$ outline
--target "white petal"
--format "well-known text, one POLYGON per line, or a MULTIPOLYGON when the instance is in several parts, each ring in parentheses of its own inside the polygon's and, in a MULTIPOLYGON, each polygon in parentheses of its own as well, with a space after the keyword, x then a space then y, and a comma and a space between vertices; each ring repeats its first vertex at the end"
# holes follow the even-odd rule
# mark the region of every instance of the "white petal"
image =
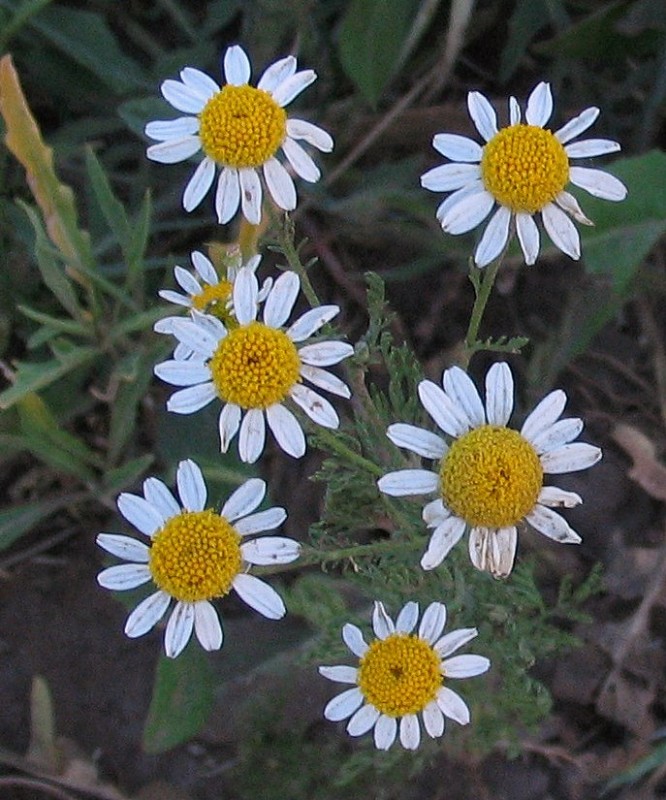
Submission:
POLYGON ((397 721, 394 717, 390 717, 385 715, 381 715, 376 724, 374 730, 374 738, 375 746, 380 750, 388 750, 394 742, 397 734, 397 721))
POLYGON ((366 704, 356 711, 347 724, 347 732, 352 736, 359 736, 368 732, 376 723, 380 715, 380 711, 370 704, 366 704))
POLYGON ((238 273, 235 279, 233 287, 233 307, 236 318, 241 325, 246 325, 255 320, 257 312, 257 301, 259 289, 258 282, 255 272, 248 267, 244 267, 238 273))
POLYGON ((476 527, 471 529, 468 542, 470 559, 477 569, 488 572, 498 578, 503 578, 510 574, 514 563, 517 544, 517 531, 515 527, 492 529, 476 527))
POLYGON ((207 601, 201 601, 194 604, 194 628, 197 639, 205 651, 213 651, 221 648, 223 639, 223 634, 222 629, 217 611, 211 603, 207 601))
POLYGON ((203 281, 211 285, 216 285, 219 281, 219 277, 211 261, 200 251, 193 251, 191 254, 191 259, 196 271, 203 281))
POLYGON ((246 463, 254 463, 259 457, 264 449, 265 441, 265 422, 263 409, 249 409, 245 414, 241 423, 239 437, 239 455, 242 461, 246 463))
POLYGON ((484 425, 486 421, 483 404, 474 383, 463 369, 455 366, 443 372, 443 389, 464 412, 468 419, 470 427, 478 427, 484 425))
POLYGON ((360 658, 365 654, 368 649, 368 647, 359 628, 351 623, 347 623, 343 626, 342 633, 342 637, 344 642, 353 654, 360 658))
POLYGON ((518 124, 521 120, 521 112, 520 107, 515 97, 510 96, 509 101, 509 109, 510 125, 512 126, 518 124))
POLYGON ((604 139, 590 139, 570 144, 565 147, 565 151, 570 158, 589 158, 620 151, 621 147, 619 143, 615 141, 604 139))
POLYGON ((354 350, 353 346, 347 343, 336 341, 323 341, 315 344, 306 345, 298 349, 299 357, 303 363, 314 366, 323 367, 334 365, 353 354, 354 350))
POLYGON ((446 157, 457 162, 480 162, 482 157, 483 152, 481 147, 478 143, 467 137, 454 134, 439 133, 435 135, 433 139, 433 145, 436 150, 446 157))
POLYGON ((395 632, 395 626, 392 619, 388 614, 382 602, 376 601, 374 605, 372 620, 373 630, 378 639, 383 640, 395 632))
POLYGON ((506 245, 509 237, 509 228, 512 215, 510 209, 500 206, 491 218, 475 251, 474 258, 476 265, 481 268, 485 266, 495 259, 502 251, 506 245))
POLYGON ((580 239, 577 230, 567 215, 553 203, 549 203, 542 209, 541 214, 545 229, 556 247, 576 261, 580 258, 580 239))
POLYGON ((336 376, 325 370, 308 365, 302 364, 300 370, 301 376, 316 386, 338 396, 348 399, 352 395, 346 384, 336 376))
POLYGON ((186 414, 194 413, 207 405, 218 396, 214 384, 211 382, 189 387, 178 391, 171 395, 167 403, 167 409, 173 413, 186 414))
POLYGON ((478 632, 476 628, 468 628, 466 629, 458 629, 445 635, 434 644, 434 649, 442 659, 454 652, 477 636, 478 632))
POLYGON ((438 435, 419 427, 404 423, 397 423, 389 426, 387 430, 387 436, 396 446, 405 448, 425 458, 432 459, 441 459, 447 450, 446 444, 438 435))
POLYGON ((488 194, 485 189, 481 180, 479 179, 466 184, 464 187, 455 191, 441 202, 436 211, 436 218, 441 222, 458 203, 471 196, 485 193, 488 194))
POLYGON ((578 436, 583 428, 583 420, 576 418, 570 418, 558 421, 537 436, 531 439, 531 444, 539 455, 552 450, 570 442, 578 436))
POLYGON ((282 273, 275 283, 265 303, 263 314, 263 319, 266 325, 273 328, 279 328, 286 322, 292 311, 300 289, 300 280, 298 275, 290 270, 282 273))
POLYGON ((470 429, 466 414, 451 399, 441 388, 431 381, 425 380, 419 383, 418 388, 419 397, 425 409, 440 428, 450 435, 456 437, 463 435, 470 429))
POLYGON ((201 95, 180 81, 170 79, 164 81, 161 86, 161 92, 164 98, 175 108, 180 111, 190 114, 197 114, 203 110, 206 102, 201 95))
POLYGON ((410 750, 416 750, 420 743, 420 728, 418 718, 415 714, 409 714, 402 717, 399 724, 399 733, 400 741, 404 748, 410 750))
POLYGON ((554 423, 562 413, 566 404, 567 397, 563 390, 555 390, 542 399, 526 419, 520 431, 523 437, 530 442, 543 431, 554 423))
POLYGON ((193 91, 200 95, 203 100, 207 101, 219 92, 220 88, 216 82, 208 75, 197 69, 189 67, 185 67, 180 74, 182 81, 193 91))
POLYGON ((231 442, 239 429, 241 417, 241 409, 234 404, 228 403, 222 408, 219 417, 218 426, 220 438, 220 446, 221 452, 226 453, 231 442))
POLYGON ((323 152, 332 152, 334 145, 333 140, 329 133, 318 126, 306 121, 298 119, 288 119, 286 124, 287 134, 290 138, 304 141, 308 144, 323 152))
POLYGON ((320 674, 330 680, 342 683, 351 684, 356 684, 358 675, 358 671, 357 668, 341 665, 334 666, 319 666, 318 670, 320 674))
POLYGON ((585 131, 595 122, 600 112, 599 108, 595 107, 591 107, 586 109, 579 115, 575 117, 554 133, 556 137, 562 144, 565 144, 585 131))
POLYGON ((339 425, 339 419, 336 411, 328 400, 313 390, 301 383, 295 385, 290 389, 289 394, 292 399, 307 415, 311 419, 316 423, 324 427, 332 429, 337 429, 339 425))
POLYGON ((221 515, 230 523, 251 513, 261 504, 266 492, 266 483, 261 479, 253 478, 246 481, 233 492, 222 507, 221 515))
POLYGON ((196 208, 201 202, 206 194, 212 186, 215 176, 216 169, 215 164, 210 158, 205 157, 200 163, 185 187, 183 198, 183 207, 189 212, 196 208))
POLYGON ((445 718, 436 702, 432 701, 422 711, 424 726, 428 734, 432 738, 438 738, 443 735, 445 728, 445 718))
POLYGON ((454 516, 449 516, 436 527, 430 538, 427 549, 421 559, 420 564, 423 570, 430 570, 436 568, 444 559, 462 537, 466 528, 466 524, 464 520, 454 516))
POLYGON ((446 677, 453 678, 464 678, 477 676, 486 672, 490 666, 490 662, 488 658, 482 656, 470 654, 463 654, 446 660, 443 665, 443 673, 446 677))
POLYGON ((486 376, 486 409, 488 424, 498 426, 506 426, 513 410, 514 398, 514 384, 510 366, 505 362, 497 362, 491 366, 486 376))
POLYGON ((560 489, 560 488, 552 486, 543 486, 537 499, 539 504, 554 508, 572 508, 582 503, 582 499, 577 493, 560 489))
POLYGON ((286 157, 296 173, 303 179, 312 183, 317 182, 321 176, 320 171, 314 161, 296 141, 288 137, 282 143, 281 147, 286 157))
MULTIPOLYGON (((163 299, 171 303, 181 306, 191 308, 192 302, 190 298, 171 290, 159 290, 158 295, 163 299)), ((171 333, 171 331, 165 328, 170 325, 170 320, 173 320, 173 317, 166 317, 155 323, 154 330, 159 333, 171 333)))
POLYGON ((421 185, 428 190, 439 192, 443 192, 452 191, 463 187, 470 183, 479 179, 481 175, 479 164, 457 163, 451 163, 438 166, 428 171, 421 176, 421 185))
POLYGON ((449 718, 463 725, 469 724, 470 716, 469 710, 466 704, 458 694, 445 685, 438 690, 436 700, 437 704, 442 712, 449 718))
POLYGON ((198 465, 190 459, 181 461, 178 465, 176 479, 180 498, 183 506, 186 510, 193 511, 201 511, 205 508, 207 497, 207 491, 202 472, 198 465))
POLYGON ((248 58, 242 47, 237 44, 228 48, 224 57, 224 73, 226 82, 233 85, 240 86, 249 82, 251 75, 251 66, 248 58))
POLYGON ((179 341, 188 346, 204 358, 211 358, 214 354, 218 346, 220 337, 215 335, 209 327, 189 319, 178 319, 173 321, 171 326, 173 335, 177 337, 179 341))
POLYGON ((439 476, 435 473, 420 469, 406 469, 388 473, 378 480, 377 484, 380 491, 393 496, 399 496, 427 494, 436 491, 439 486, 439 476))
POLYGON ((354 687, 343 692, 330 700, 324 710, 324 715, 327 720, 335 722, 343 720, 349 717, 360 707, 364 700, 363 695, 358 687, 354 687))
POLYGON ((201 149, 201 143, 198 136, 187 136, 177 139, 171 139, 161 143, 149 146, 146 151, 146 156, 151 160, 160 163, 169 164, 178 163, 186 160, 196 153, 201 149))
POLYGON ((191 275, 191 273, 179 266, 176 266, 174 270, 174 275, 176 280, 179 285, 187 294, 196 295, 202 292, 202 287, 198 281, 191 275))
POLYGON ((312 70, 303 70, 292 75, 278 85, 271 93, 274 101, 281 107, 288 105, 293 99, 316 80, 317 74, 312 70))
POLYGON ((418 603, 413 601, 408 601, 403 607, 399 613, 395 625, 396 630, 401 633, 411 633, 415 627, 418 621, 419 609, 418 603))
POLYGON ((299 458, 304 455, 306 448, 306 442, 302 427, 293 413, 283 405, 278 403, 265 410, 268 424, 280 447, 283 451, 295 458, 299 458))
POLYGON ((249 223, 256 225, 260 224, 261 216, 262 194, 261 184, 259 177, 255 169, 251 168, 238 170, 240 186, 242 213, 249 223))
POLYGON ((423 639, 432 645, 441 635, 446 623, 447 615, 446 607, 443 603, 437 602, 432 602, 426 609, 420 622, 418 633, 419 637, 423 639))
POLYGON ((192 386, 203 383, 210 380, 211 374, 209 367, 205 364, 194 361, 170 360, 156 365, 154 369, 155 375, 165 382, 175 386, 192 386))
POLYGON ((445 507, 440 497, 424 505, 422 513, 422 518, 429 528, 433 528, 438 526, 451 515, 449 510, 445 507))
POLYGON ((152 536, 164 525, 165 519, 158 509, 141 497, 128 493, 121 493, 118 498, 117 505, 120 512, 125 518, 129 522, 141 532, 148 536, 152 536))
POLYGON ((479 191, 471 192, 457 202, 449 207, 446 213, 437 216, 444 232, 456 235, 466 233, 480 224, 488 215, 495 204, 495 198, 487 191, 483 189, 479 191))
POLYGON ((215 207, 219 224, 225 224, 230 221, 237 212, 240 201, 240 185, 238 171, 234 168, 226 167, 221 170, 217 185, 215 200, 215 207))
POLYGON ((272 157, 267 160, 263 166, 263 172, 265 181, 271 195, 277 206, 282 209, 288 211, 295 209, 297 204, 297 198, 295 186, 293 180, 287 171, 278 160, 272 157))
POLYGON ((278 593, 268 584, 254 576, 247 574, 239 574, 234 578, 233 587, 242 600, 268 619, 281 619, 286 612, 284 604, 278 593))
MULTIPOLYGON (((256 565, 267 565, 291 563, 300 556, 300 544, 294 540, 286 537, 263 536, 241 544, 241 552, 243 557, 248 563, 256 565)), ((268 530, 281 524, 287 516, 285 510, 275 508, 270 511, 283 511, 282 519, 274 525, 270 521, 258 530, 268 530)), ((268 511, 253 516, 258 517, 269 514, 268 511)), ((236 528, 239 533, 244 534, 238 527, 242 524, 239 522, 236 528)), ((248 531, 252 533, 257 531, 248 531)))
POLYGON ((275 62, 266 69, 262 75, 257 85, 258 88, 270 93, 281 83, 293 75, 296 71, 297 61, 294 56, 290 55, 275 62))
POLYGON ((181 139, 197 133, 199 129, 199 119, 193 115, 170 120, 158 120, 150 122, 145 126, 145 133, 148 137, 158 141, 166 141, 172 139, 181 139))
POLYGON ((538 228, 532 216, 526 213, 517 213, 515 217, 516 221, 516 230, 518 239, 527 265, 531 265, 535 263, 539 252, 540 240, 538 228))
POLYGON ((298 320, 292 324, 286 332, 289 337, 292 341, 297 343, 303 341, 311 336, 339 313, 340 309, 338 305, 325 305, 316 307, 303 314, 298 320))
POLYGON ((99 533, 96 539, 96 543, 106 551, 111 554, 123 559, 123 560, 145 564, 149 562, 149 549, 146 544, 130 537, 122 535, 105 533, 99 533))
POLYGON ((526 112, 526 120, 527 124, 540 127, 544 127, 550 118, 553 110, 553 99, 549 84, 545 82, 540 82, 531 93, 529 97, 526 112))
POLYGON ((582 470, 592 466, 601 459, 602 453, 599 448, 586 443, 578 442, 569 444, 548 452, 540 457, 541 465, 546 474, 558 474, 582 470))
POLYGON ((146 583, 153 578, 147 566, 143 563, 135 564, 134 563, 116 565, 102 570, 97 576, 97 582, 104 588, 116 591, 124 591, 133 589, 146 583))
POLYGON ((569 525, 564 518, 550 508, 537 504, 526 516, 526 520, 535 528, 540 532, 550 538, 560 543, 573 543, 577 544, 581 542, 581 538, 569 525))
POLYGON ((574 196, 566 191, 561 191, 555 198, 555 203, 578 222, 585 225, 592 226, 594 223, 589 219, 585 215, 582 211, 578 202, 574 196))
POLYGON ((165 632, 164 640, 166 656, 170 658, 176 658, 182 651, 190 640, 194 625, 194 604, 178 601, 168 620, 165 632))
POLYGON ((171 601, 171 597, 165 592, 160 590, 145 598, 131 613, 128 617, 125 626, 124 631, 127 636, 131 638, 135 638, 143 635, 153 628, 155 624, 161 620, 171 601))
POLYGON ((467 104, 470 115, 480 135, 484 138, 486 142, 493 138, 498 132, 497 125, 497 117, 494 110, 485 96, 478 92, 468 92, 467 104))
POLYGON ((614 201, 620 201, 624 200, 627 194, 627 190, 624 184, 618 179, 612 175, 600 170, 581 167, 571 167, 569 173, 570 181, 575 185, 584 189, 592 195, 599 198, 614 201))

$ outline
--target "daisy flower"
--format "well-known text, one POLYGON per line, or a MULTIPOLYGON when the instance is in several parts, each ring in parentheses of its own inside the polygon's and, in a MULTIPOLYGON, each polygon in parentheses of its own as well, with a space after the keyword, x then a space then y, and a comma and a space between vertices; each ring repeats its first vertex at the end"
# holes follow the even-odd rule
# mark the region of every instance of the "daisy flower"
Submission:
POLYGON ((238 45, 227 48, 224 58, 225 85, 221 88, 211 77, 196 69, 187 67, 180 72, 181 81, 167 79, 161 86, 162 95, 176 109, 188 115, 176 119, 150 122, 145 129, 146 135, 160 143, 148 147, 147 157, 160 163, 178 163, 202 151, 203 157, 185 188, 182 204, 187 211, 195 210, 212 186, 219 168, 215 199, 215 209, 220 223, 226 223, 235 215, 240 205, 245 218, 252 224, 260 224, 262 196, 261 175, 275 203, 285 211, 296 208, 296 191, 292 177, 276 156, 280 150, 295 173, 308 182, 317 182, 321 171, 299 143, 299 140, 326 153, 333 149, 333 141, 329 134, 314 124, 287 116, 284 108, 317 78, 313 70, 296 71, 298 61, 291 55, 267 67, 256 87, 249 85, 251 66, 245 51, 238 45))
POLYGON ((438 435, 413 425, 400 423, 389 426, 387 434, 393 443, 427 459, 439 461, 437 470, 409 469, 388 473, 377 482, 380 490, 392 496, 420 495, 436 492, 441 496, 424 506, 422 516, 428 527, 434 530, 420 565, 427 570, 437 567, 469 527, 469 554, 475 568, 491 572, 496 577, 506 577, 512 570, 517 543, 517 526, 524 521, 548 537, 560 543, 580 543, 580 537, 554 509, 574 507, 583 501, 578 494, 543 484, 544 474, 558 474, 586 469, 602 458, 600 449, 589 444, 574 441, 584 426, 579 418, 559 419, 566 403, 566 395, 561 389, 549 393, 528 416, 520 431, 506 427, 514 406, 513 376, 507 363, 495 363, 487 373, 485 407, 472 381, 462 369, 454 367, 443 372, 443 389, 426 379, 418 387, 419 397, 425 409, 435 422, 453 441, 450 445, 438 435))
POLYGON ((552 114, 553 100, 549 83, 540 82, 530 94, 523 123, 519 104, 513 96, 509 101, 510 126, 498 130, 496 113, 485 96, 478 92, 468 93, 468 111, 485 145, 460 135, 442 133, 434 136, 433 146, 452 163, 433 168, 420 177, 423 188, 438 192, 453 192, 438 208, 437 217, 445 232, 455 234, 468 232, 484 221, 497 205, 476 249, 473 259, 478 267, 486 266, 501 253, 515 229, 526 263, 534 264, 539 252, 539 231, 533 216, 539 213, 545 229, 555 246, 573 259, 580 258, 580 237, 570 217, 584 225, 593 224, 583 213, 576 199, 564 188, 570 183, 587 191, 594 196, 613 201, 622 201, 627 195, 626 187, 615 177, 603 171, 570 164, 570 159, 588 158, 619 151, 620 144, 604 139, 573 140, 589 128, 600 113, 597 107, 589 107, 554 133, 545 128, 552 114))
POLYGON ((216 318, 194 312, 193 320, 179 319, 172 322, 172 331, 181 343, 194 351, 194 357, 187 361, 174 359, 155 366, 155 374, 171 385, 188 387, 174 393, 167 403, 167 410, 183 414, 194 413, 218 397, 224 404, 218 420, 222 452, 226 452, 232 439, 239 431, 239 452, 241 460, 252 464, 261 454, 265 444, 265 427, 266 421, 282 450, 295 457, 301 457, 306 449, 304 433, 297 419, 283 402, 289 397, 317 424, 330 428, 338 428, 339 419, 332 405, 321 395, 303 384, 303 379, 340 397, 349 398, 351 393, 345 383, 323 368, 338 363, 353 353, 352 345, 337 341, 320 341, 299 346, 339 313, 337 305, 320 306, 305 313, 284 331, 283 327, 294 306, 300 287, 299 277, 293 271, 284 272, 273 284, 263 306, 262 322, 258 320, 258 282, 252 270, 246 267, 240 270, 233 287, 233 305, 237 323, 232 329, 216 318))
POLYGON ((167 622, 164 640, 166 655, 174 659, 187 645, 193 630, 201 646, 208 651, 220 649, 224 635, 212 599, 226 595, 233 589, 244 602, 269 619, 278 619, 285 615, 285 606, 278 593, 263 581, 247 572, 248 566, 288 563, 298 558, 300 545, 292 539, 274 536, 246 538, 279 527, 286 518, 285 509, 276 507, 252 514, 265 497, 266 483, 259 479, 250 479, 233 492, 219 512, 206 507, 207 490, 200 468, 190 459, 179 463, 176 477, 180 504, 163 482, 153 477, 143 482, 144 496, 122 493, 117 500, 120 513, 151 541, 147 544, 131 537, 112 533, 100 533, 96 541, 103 549, 129 563, 106 568, 96 577, 100 585, 111 590, 130 590, 152 581, 158 589, 137 605, 126 621, 125 632, 131 639, 145 634, 161 620, 174 599, 176 603, 167 622))
POLYGON ((470 720, 470 712, 464 700, 447 685, 449 679, 472 677, 486 672, 491 664, 486 657, 471 654, 448 657, 478 634, 475 628, 459 629, 442 636, 446 620, 446 606, 438 602, 431 603, 424 612, 417 633, 413 633, 419 617, 419 603, 409 602, 402 608, 394 624, 381 602, 375 602, 372 627, 377 638, 370 644, 366 643, 359 628, 349 623, 343 627, 342 637, 351 652, 360 659, 358 667, 344 666, 321 666, 318 671, 329 680, 355 685, 333 698, 325 707, 324 716, 332 722, 350 718, 346 729, 351 736, 360 736, 374 728, 374 742, 378 749, 389 750, 398 733, 403 748, 417 750, 421 738, 419 713, 428 736, 437 738, 443 735, 447 717, 465 726, 470 720))

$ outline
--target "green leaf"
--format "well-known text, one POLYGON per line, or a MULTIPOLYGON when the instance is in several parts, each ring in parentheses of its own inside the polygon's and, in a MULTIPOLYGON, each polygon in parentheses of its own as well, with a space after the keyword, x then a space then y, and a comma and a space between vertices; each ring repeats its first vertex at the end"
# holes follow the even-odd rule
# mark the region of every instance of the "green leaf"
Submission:
POLYGON ((151 231, 152 203, 150 191, 147 190, 137 215, 132 224, 130 237, 125 255, 127 262, 127 283, 128 291, 132 291, 135 287, 141 290, 143 286, 144 257, 151 231))
POLYGON ((132 233, 127 215, 123 206, 118 200, 114 194, 107 176, 101 164, 92 149, 88 147, 85 154, 87 171, 94 194, 104 217, 109 227, 115 235, 126 259, 132 233))
POLYGON ((97 357, 100 353, 96 348, 88 346, 82 347, 73 347, 66 352, 59 353, 57 357, 47 362, 19 362, 12 387, 0 393, 0 409, 8 409, 31 392, 36 392, 52 384, 67 374, 97 357))
POLYGON ((502 84, 506 83, 514 73, 528 46, 538 32, 550 24, 551 18, 549 12, 550 0, 517 0, 516 4, 508 24, 508 38, 502 51, 499 74, 499 79, 502 84))
POLYGON ((122 94, 146 87, 147 82, 143 73, 136 62, 124 54, 110 30, 104 17, 95 12, 71 8, 58 4, 57 8, 48 8, 32 20, 31 24, 49 43, 71 60, 93 73, 104 85, 109 87, 115 94, 122 94))
POLYGON ((161 753, 189 739, 198 733, 206 722, 213 705, 213 674, 207 658, 196 640, 191 642, 175 660, 160 654, 151 702, 143 734, 143 747, 148 754, 161 753))
POLYGON ((5 510, 0 511, 0 551, 4 550, 39 523, 63 507, 71 505, 73 497, 64 495, 55 500, 48 500, 37 502, 32 502, 5 510))
POLYGON ((339 53, 343 69, 371 106, 375 108, 393 73, 418 5, 418 0, 393 0, 388 14, 386 0, 351 0, 340 28, 339 53))
POLYGON ((144 475, 155 459, 154 455, 150 454, 146 454, 130 461, 117 468, 107 471, 103 478, 103 482, 105 490, 108 494, 113 495, 136 483, 139 478, 144 475))

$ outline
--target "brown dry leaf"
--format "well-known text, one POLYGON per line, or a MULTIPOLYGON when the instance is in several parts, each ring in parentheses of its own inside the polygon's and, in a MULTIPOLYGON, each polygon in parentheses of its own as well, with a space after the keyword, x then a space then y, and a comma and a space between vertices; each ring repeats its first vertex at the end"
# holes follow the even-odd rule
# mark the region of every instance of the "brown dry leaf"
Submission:
POLYGON ((612 433, 612 437, 616 442, 632 459, 633 465, 626 474, 637 483, 653 498, 666 502, 666 466, 657 459, 655 445, 646 435, 636 428, 627 424, 617 424, 612 433))

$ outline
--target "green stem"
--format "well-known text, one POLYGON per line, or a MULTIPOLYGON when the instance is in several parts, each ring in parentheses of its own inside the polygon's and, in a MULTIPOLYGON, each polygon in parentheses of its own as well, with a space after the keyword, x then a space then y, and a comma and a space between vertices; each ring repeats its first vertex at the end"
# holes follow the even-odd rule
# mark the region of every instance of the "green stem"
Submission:
POLYGON ((362 469, 380 478, 386 472, 382 467, 369 460, 345 445, 338 437, 325 428, 318 426, 314 432, 315 436, 321 441, 325 443, 328 449, 335 452, 362 469))
POLYGON ((308 276, 307 271, 301 260, 294 242, 294 226, 292 221, 286 213, 283 220, 278 219, 273 208, 267 204, 272 223, 278 232, 278 241, 281 249, 287 260, 289 267, 299 275, 303 292, 312 308, 319 307, 321 303, 308 276))
POLYGON ((465 339, 465 350, 462 367, 467 369, 470 359, 479 346, 478 334, 485 309, 500 266, 504 255, 503 251, 498 258, 482 271, 471 265, 470 275, 475 291, 475 300, 470 317, 468 329, 465 339), (480 277, 473 278, 473 270, 480 272, 480 277))

